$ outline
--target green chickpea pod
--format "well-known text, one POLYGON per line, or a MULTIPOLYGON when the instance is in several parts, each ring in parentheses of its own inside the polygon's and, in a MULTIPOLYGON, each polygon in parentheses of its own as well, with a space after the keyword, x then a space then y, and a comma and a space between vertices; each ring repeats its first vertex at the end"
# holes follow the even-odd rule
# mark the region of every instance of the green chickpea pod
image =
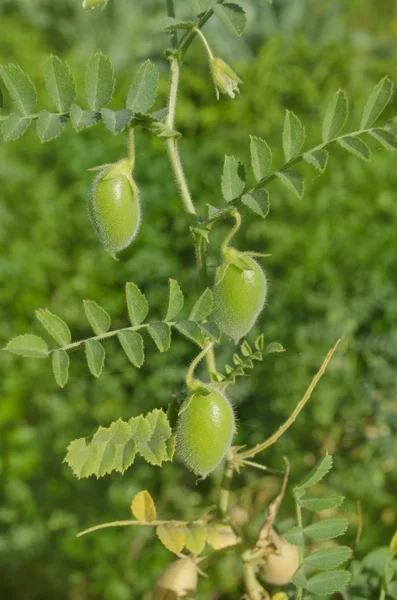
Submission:
POLYGON ((213 310, 211 318, 218 326, 221 331, 237 342, 251 330, 264 307, 267 295, 267 277, 258 262, 253 258, 251 253, 243 253, 228 247, 224 252, 224 262, 218 269, 217 278, 213 290, 213 310))
POLYGON ((218 390, 209 387, 203 391, 199 389, 187 398, 180 409, 176 429, 176 452, 187 467, 196 474, 205 477, 218 466, 231 446, 232 439, 235 433, 235 418, 233 410, 228 399, 218 390))
POLYGON ((111 254, 115 254, 128 247, 137 235, 140 224, 140 215, 139 192, 131 173, 131 163, 127 158, 111 165, 106 165, 95 178, 91 186, 87 204, 89 217, 92 225, 106 251, 111 254))

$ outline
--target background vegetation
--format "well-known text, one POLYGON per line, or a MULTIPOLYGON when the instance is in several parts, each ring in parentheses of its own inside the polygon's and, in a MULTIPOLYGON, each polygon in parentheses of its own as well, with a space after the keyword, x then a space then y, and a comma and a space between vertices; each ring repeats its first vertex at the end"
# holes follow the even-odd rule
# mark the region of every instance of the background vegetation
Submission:
MULTIPOLYGON (((297 402, 329 348, 341 334, 347 336, 303 416, 263 461, 275 471, 283 469, 283 454, 290 458, 294 484, 327 449, 335 454, 336 466, 326 482, 347 497, 350 542, 355 538, 359 519, 356 501, 361 503, 364 532, 355 552, 360 557, 379 544, 387 544, 396 528, 397 442, 397 406, 395 377, 397 353, 397 216, 395 155, 374 148, 373 160, 367 165, 335 148, 327 175, 310 174, 305 199, 299 202, 276 183, 271 185, 271 213, 265 224, 246 214, 238 247, 272 253, 265 266, 271 282, 269 302, 255 333, 264 332, 266 340, 282 342, 287 352, 270 357, 251 378, 232 389, 240 426, 236 444, 255 443, 274 430, 297 402)), ((1 354, 0 406, 0 596, 17 600, 125 600, 147 598, 154 580, 171 556, 144 531, 108 530, 77 540, 73 537, 81 529, 103 521, 128 518, 130 500, 140 489, 148 489, 168 518, 191 518, 199 515, 204 492, 207 505, 213 502, 214 478, 196 485, 195 477, 179 464, 166 464, 162 470, 138 462, 124 477, 77 481, 62 462, 69 440, 91 434, 100 425, 166 405, 180 388, 193 348, 179 338, 166 356, 153 351, 140 372, 131 366, 121 351, 115 350, 100 381, 92 380, 77 353, 72 359, 70 382, 63 392, 55 385, 49 364, 1 354)), ((143 225, 139 237, 116 264, 101 248, 86 218, 85 199, 91 176, 87 168, 124 157, 126 136, 114 137, 101 126, 78 135, 67 131, 56 141, 41 146, 32 130, 21 140, 0 147, 0 344, 17 334, 35 330, 34 309, 47 306, 75 326, 75 332, 87 333, 81 299, 96 299, 122 323, 124 319, 124 282, 135 281, 159 311, 164 304, 168 277, 176 277, 186 292, 197 289, 191 242, 161 141, 139 132, 136 174, 142 193, 143 225)), ((275 1, 273 9, 258 0, 247 0, 250 28, 242 43, 212 24, 207 31, 217 53, 228 59, 245 80, 238 100, 215 103, 209 75, 197 43, 186 61, 177 127, 185 134, 181 145, 192 190, 203 215, 206 203, 220 203, 220 173, 224 154, 235 154, 247 161, 248 133, 265 137, 274 148, 280 145, 284 108, 293 109, 307 128, 309 145, 320 138, 321 113, 334 90, 343 86, 352 101, 352 119, 358 118, 368 93, 383 74, 397 82, 397 9, 394 1, 378 3, 373 0, 275 1)), ((156 0, 141 2, 113 1, 106 12, 84 13, 78 0, 1 0, 0 5, 0 63, 16 62, 43 88, 43 65, 49 52, 68 59, 78 81, 90 54, 99 49, 110 55, 117 70, 118 90, 125 90, 140 61, 150 56, 166 76, 167 66, 160 53, 167 42, 158 32, 164 2, 156 0)), ((236 480, 236 498, 250 506, 253 520, 277 490, 279 477, 252 472, 236 480)), ((197 598, 239 598, 240 582, 233 560, 227 555, 209 571, 212 581, 203 580, 197 598)), ((283 508, 284 527, 294 513, 287 499, 283 508)), ((229 344, 218 362, 229 360, 234 348, 229 344)), ((396 114, 397 98, 393 99, 389 114, 396 114)))

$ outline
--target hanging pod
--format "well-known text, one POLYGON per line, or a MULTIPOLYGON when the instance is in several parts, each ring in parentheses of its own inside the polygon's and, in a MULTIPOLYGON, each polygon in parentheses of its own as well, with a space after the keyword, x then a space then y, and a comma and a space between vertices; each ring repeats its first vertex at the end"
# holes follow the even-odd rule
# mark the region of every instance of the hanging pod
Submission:
POLYGON ((259 264, 249 253, 239 252, 231 247, 225 251, 223 264, 218 268, 216 280, 212 290, 213 294, 213 311, 210 318, 217 324, 221 331, 237 342, 251 330, 262 310, 265 304, 268 288, 266 275, 259 264))
POLYGON ((92 225, 106 251, 111 254, 115 254, 128 247, 137 235, 140 225, 139 191, 132 176, 130 163, 126 158, 116 163, 105 166, 94 179, 91 186, 87 204, 89 217, 92 225))
POLYGON ((219 391, 209 388, 200 390, 188 397, 180 409, 176 429, 176 451, 178 456, 188 468, 196 474, 205 477, 218 466, 231 446, 232 439, 235 433, 235 419, 233 410, 227 397, 219 391))

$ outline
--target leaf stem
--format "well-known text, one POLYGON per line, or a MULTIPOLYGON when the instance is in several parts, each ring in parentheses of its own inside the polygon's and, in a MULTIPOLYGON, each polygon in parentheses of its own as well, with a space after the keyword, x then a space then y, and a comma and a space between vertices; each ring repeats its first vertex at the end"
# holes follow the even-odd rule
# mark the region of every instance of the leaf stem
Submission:
POLYGON ((326 368, 337 348, 339 343, 345 338, 341 337, 327 354, 319 370, 313 379, 303 397, 299 402, 294 410, 288 418, 273 435, 263 442, 248 450, 238 455, 241 460, 245 460, 253 457, 260 452, 277 442, 280 437, 285 433, 294 422, 301 411, 311 396, 313 391, 321 377, 325 373, 326 368))
MULTIPOLYGON (((82 537, 82 536, 95 531, 107 528, 115 527, 136 526, 155 526, 164 525, 170 522, 170 520, 157 520, 148 522, 133 520, 121 520, 97 525, 84 530, 75 535, 78 537, 82 537)), ((188 525, 190 522, 172 520, 172 523, 178 525, 188 525)), ((200 521, 194 521, 194 524, 201 524, 206 522, 202 520, 200 521)))

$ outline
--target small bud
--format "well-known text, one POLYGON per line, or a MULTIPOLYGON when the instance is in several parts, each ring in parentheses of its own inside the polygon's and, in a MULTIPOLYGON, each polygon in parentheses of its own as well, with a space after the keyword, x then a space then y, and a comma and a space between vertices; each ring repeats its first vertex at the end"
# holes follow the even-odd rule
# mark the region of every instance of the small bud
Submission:
POLYGON ((217 98, 219 99, 219 92, 227 94, 233 99, 235 96, 235 92, 239 92, 238 85, 243 82, 236 74, 229 65, 219 58, 213 57, 210 61, 211 69, 216 91, 217 98))
POLYGON ((197 566, 193 559, 189 557, 184 557, 171 563, 160 576, 155 585, 153 596, 153 600, 176 600, 180 598, 188 598, 193 596, 197 588, 198 572, 197 566))
POLYGON ((90 8, 92 9, 98 7, 103 6, 101 7, 105 8, 108 2, 108 0, 83 0, 83 8, 87 9, 90 8))

